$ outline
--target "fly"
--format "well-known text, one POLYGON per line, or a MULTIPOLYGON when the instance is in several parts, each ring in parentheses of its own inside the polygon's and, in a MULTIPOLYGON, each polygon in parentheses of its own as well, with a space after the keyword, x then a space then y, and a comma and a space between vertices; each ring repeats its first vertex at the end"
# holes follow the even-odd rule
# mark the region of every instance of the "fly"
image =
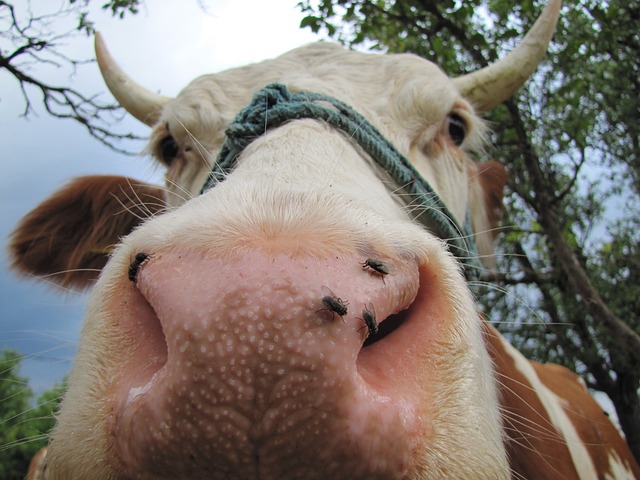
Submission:
POLYGON ((367 269, 376 273, 380 275, 384 283, 384 277, 390 273, 390 270, 387 264, 379 260, 372 258, 367 258, 362 265, 362 269, 367 269))
POLYGON ((335 295, 329 288, 323 285, 322 288, 323 297, 322 298, 322 302, 325 308, 321 310, 329 310, 334 313, 338 314, 344 322, 343 315, 347 314, 348 308, 347 310, 348 301, 344 301, 340 298, 335 295))
POLYGON ((362 311, 362 319, 366 326, 369 332, 369 335, 376 335, 378 332, 378 324, 376 318, 375 311, 373 306, 370 302, 362 311))

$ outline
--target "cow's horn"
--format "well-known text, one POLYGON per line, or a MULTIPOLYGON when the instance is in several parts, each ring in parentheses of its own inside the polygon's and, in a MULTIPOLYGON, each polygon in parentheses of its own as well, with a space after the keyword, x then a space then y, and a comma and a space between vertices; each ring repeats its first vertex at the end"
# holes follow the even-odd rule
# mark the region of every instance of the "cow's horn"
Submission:
POLYGON ((131 79, 116 63, 108 51, 100 33, 96 33, 95 40, 95 48, 97 61, 103 77, 109 89, 119 103, 126 111, 145 124, 151 126, 155 124, 159 117, 162 106, 171 98, 152 92, 131 79))
POLYGON ((550 0, 533 26, 518 46, 505 57, 493 64, 474 72, 459 77, 454 80, 461 93, 471 101, 479 112, 486 112, 498 105, 515 93, 533 73, 546 52, 547 48, 555 29, 562 1, 558 0, 550 0))

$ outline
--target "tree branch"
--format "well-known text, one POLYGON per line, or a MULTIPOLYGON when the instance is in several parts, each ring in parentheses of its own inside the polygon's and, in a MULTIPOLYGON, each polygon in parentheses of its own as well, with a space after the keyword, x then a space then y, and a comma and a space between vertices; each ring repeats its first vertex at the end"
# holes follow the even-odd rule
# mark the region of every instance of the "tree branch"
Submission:
POLYGON ((575 166, 574 171, 571 179, 559 193, 555 197, 552 201, 551 200, 552 205, 556 205, 563 200, 576 184, 580 170, 586 161, 586 157, 584 147, 580 147, 579 151, 580 153, 580 158, 579 162, 575 166))
MULTIPOLYGON (((576 257, 574 252, 564 239, 562 229, 553 210, 551 199, 545 187, 545 179, 540 167, 539 161, 532 148, 524 146, 523 155, 526 168, 536 195, 533 201, 539 220, 550 243, 555 250, 559 266, 568 280, 572 288, 581 298, 583 303, 592 317, 610 331, 620 342, 624 347, 624 351, 612 352, 633 358, 635 363, 640 363, 640 336, 609 309, 600 295, 595 289, 583 267, 576 257)), ((513 125, 520 138, 526 138, 527 134, 521 120, 520 112, 514 100, 510 99, 505 102, 513 121, 513 125)))
POLYGON ((33 113, 33 104, 30 97, 30 89, 34 88, 40 92, 45 110, 54 117, 74 120, 84 126, 92 136, 113 150, 125 154, 133 153, 118 147, 115 143, 124 140, 143 140, 132 133, 118 133, 107 126, 111 123, 117 122, 124 116, 124 112, 118 105, 98 101, 96 95, 88 96, 73 88, 52 85, 28 73, 30 67, 34 64, 50 64, 59 68, 68 64, 74 71, 78 64, 87 62, 72 59, 59 52, 55 47, 58 40, 67 39, 77 34, 82 24, 76 29, 57 34, 52 33, 52 22, 58 18, 80 13, 79 7, 62 7, 54 13, 38 16, 31 15, 24 21, 19 20, 13 5, 3 0, 0 0, 0 13, 4 13, 5 19, 12 24, 4 31, 0 32, 0 39, 19 45, 11 53, 5 54, 0 50, 0 69, 4 69, 16 79, 23 97, 25 107, 22 115, 27 117, 33 113))

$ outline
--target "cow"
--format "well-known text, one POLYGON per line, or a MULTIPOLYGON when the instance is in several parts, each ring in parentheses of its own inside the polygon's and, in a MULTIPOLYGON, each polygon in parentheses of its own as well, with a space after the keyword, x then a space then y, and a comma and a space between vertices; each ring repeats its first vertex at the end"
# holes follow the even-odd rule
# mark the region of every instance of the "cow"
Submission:
POLYGON ((639 478, 640 470, 623 439, 576 375, 562 367, 526 361, 479 313, 467 282, 488 264, 506 177, 504 167, 493 161, 471 161, 484 146, 488 132, 480 116, 512 95, 530 76, 545 53, 559 14, 560 0, 551 0, 521 44, 496 64, 452 79, 430 62, 409 54, 381 55, 349 51, 328 42, 310 44, 268 61, 197 78, 175 98, 162 97, 136 83, 113 61, 100 36, 95 37, 98 62, 109 89, 128 112, 152 128, 147 151, 166 168, 166 186, 159 187, 123 177, 93 176, 76 179, 26 215, 10 240, 14 268, 32 274, 54 276, 64 286, 86 287, 94 283, 78 352, 44 462, 33 473, 48 479, 552 479, 639 478))

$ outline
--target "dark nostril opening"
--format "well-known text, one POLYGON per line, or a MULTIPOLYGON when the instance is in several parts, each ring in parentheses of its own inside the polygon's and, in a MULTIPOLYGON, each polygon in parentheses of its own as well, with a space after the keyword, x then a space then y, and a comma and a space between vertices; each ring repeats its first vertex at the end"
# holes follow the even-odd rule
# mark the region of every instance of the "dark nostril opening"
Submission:
POLYGON ((151 255, 147 253, 143 252, 138 252, 135 256, 134 260, 130 264, 128 268, 128 279, 134 283, 137 283, 137 278, 139 271, 143 264, 147 262, 151 255))
POLYGON ((376 334, 369 334, 363 344, 363 348, 368 346, 382 339, 401 326, 401 325, 407 318, 409 310, 410 309, 391 315, 378 324, 378 330, 376 334))

